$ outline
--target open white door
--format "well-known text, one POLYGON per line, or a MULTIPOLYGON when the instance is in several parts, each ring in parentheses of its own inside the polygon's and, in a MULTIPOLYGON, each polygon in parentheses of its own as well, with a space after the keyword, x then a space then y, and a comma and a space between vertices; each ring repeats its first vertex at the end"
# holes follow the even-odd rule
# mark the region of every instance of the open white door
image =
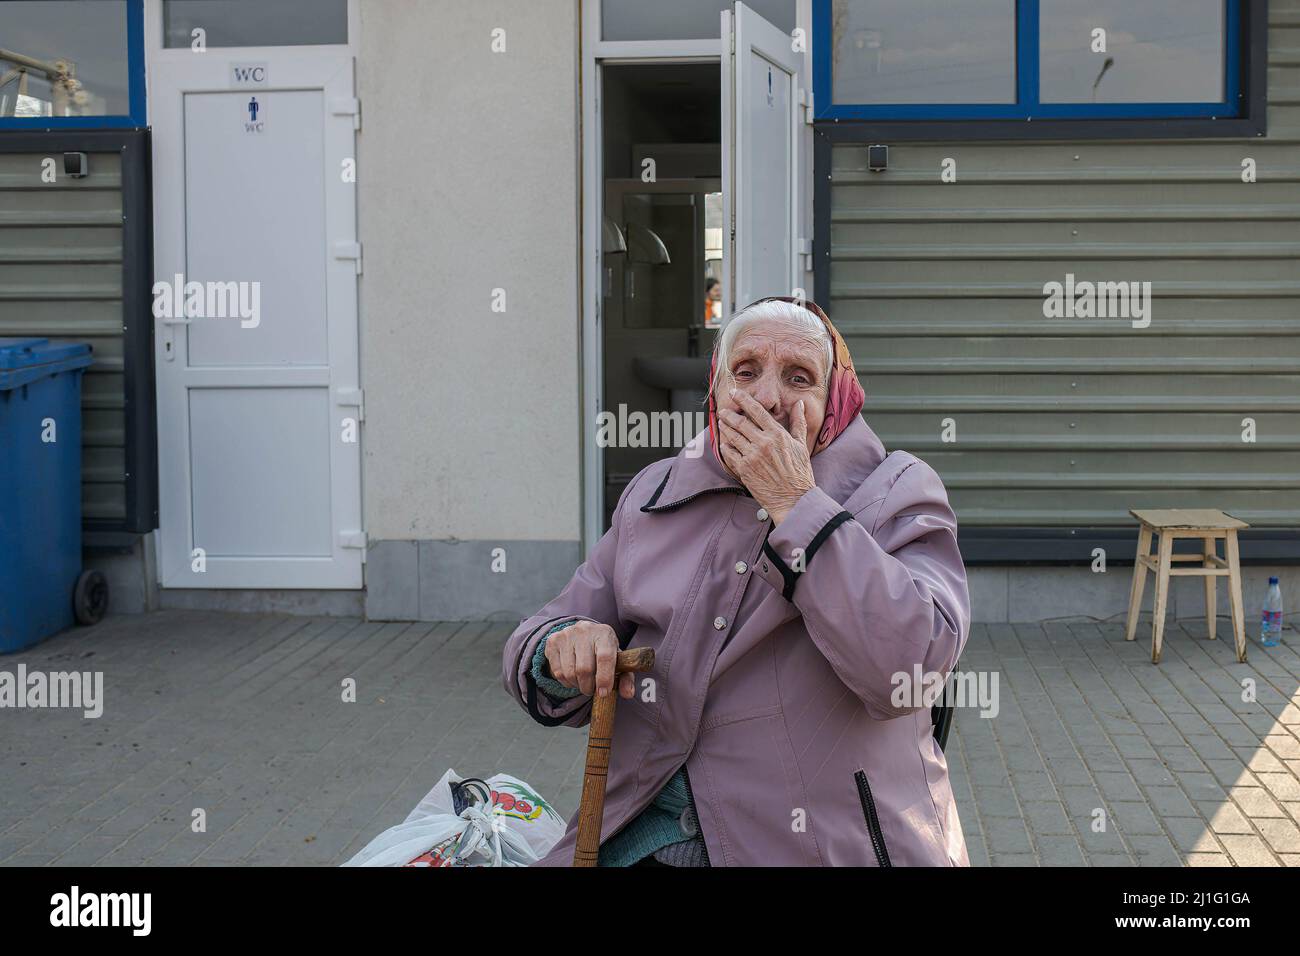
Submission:
POLYGON ((791 295, 801 284, 799 225, 803 220, 798 163, 801 116, 798 81, 801 56, 792 49, 792 38, 738 1, 732 11, 722 11, 722 145, 724 225, 723 250, 723 305, 726 316, 758 298, 771 295, 791 295))
POLYGON ((151 80, 155 181, 155 278, 171 284, 200 283, 201 296, 155 314, 160 476, 160 580, 165 588, 360 588, 365 540, 361 524, 357 278, 361 265, 356 230, 355 187, 346 173, 354 158, 357 114, 351 55, 276 53, 269 66, 214 52, 195 57, 186 50, 156 62, 151 80), (258 305, 230 315, 236 297, 242 306, 258 305))

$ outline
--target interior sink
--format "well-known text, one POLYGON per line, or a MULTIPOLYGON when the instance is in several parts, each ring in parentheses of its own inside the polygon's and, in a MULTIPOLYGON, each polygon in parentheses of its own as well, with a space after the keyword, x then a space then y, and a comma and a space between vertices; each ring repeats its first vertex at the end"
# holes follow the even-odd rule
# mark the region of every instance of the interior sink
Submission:
POLYGON ((672 391, 707 391, 710 356, 689 357, 683 356, 663 357, 638 357, 634 359, 634 372, 645 385, 672 391))

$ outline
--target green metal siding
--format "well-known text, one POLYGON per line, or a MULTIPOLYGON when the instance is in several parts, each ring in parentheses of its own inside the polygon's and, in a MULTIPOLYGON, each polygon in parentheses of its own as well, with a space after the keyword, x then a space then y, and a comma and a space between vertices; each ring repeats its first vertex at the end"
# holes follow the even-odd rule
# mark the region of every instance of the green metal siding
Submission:
POLYGON ((122 273, 122 193, 120 153, 89 153, 89 176, 73 180, 62 173, 62 153, 54 153, 58 175, 55 183, 41 182, 42 152, 6 152, 0 135, 0 337, 33 336, 89 342, 93 347, 94 362, 83 379, 83 518, 120 522, 126 515, 122 273))
POLYGON ((1131 526, 1128 508, 1216 506, 1260 527, 1300 527, 1300 0, 1274 1, 1269 12, 1268 135, 1258 140, 891 143, 889 171, 868 173, 864 146, 837 145, 831 150, 830 314, 847 340, 868 395, 864 415, 890 448, 906 448, 939 470, 964 526, 1131 526), (1136 330, 1127 319, 1043 317, 1044 282, 1064 282, 1067 272, 1089 281, 1151 281, 1153 309, 1150 327, 1136 330), (940 183, 941 163, 956 159, 957 183, 940 183), (1257 183, 1241 182, 1242 159, 1257 162, 1257 183), (1256 420, 1257 443, 1242 443, 1242 421, 1256 420), (941 422, 955 420, 956 443, 941 441, 941 422))

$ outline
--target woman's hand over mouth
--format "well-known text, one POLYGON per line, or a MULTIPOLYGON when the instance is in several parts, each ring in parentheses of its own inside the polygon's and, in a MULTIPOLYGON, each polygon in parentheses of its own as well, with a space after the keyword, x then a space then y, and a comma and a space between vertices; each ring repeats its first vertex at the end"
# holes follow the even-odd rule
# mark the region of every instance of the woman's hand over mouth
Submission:
POLYGON ((732 390, 731 395, 741 412, 725 409, 719 412, 720 442, 732 470, 776 524, 780 523, 804 494, 815 486, 807 440, 807 429, 803 399, 792 406, 790 431, 781 426, 760 403, 742 390, 732 390))

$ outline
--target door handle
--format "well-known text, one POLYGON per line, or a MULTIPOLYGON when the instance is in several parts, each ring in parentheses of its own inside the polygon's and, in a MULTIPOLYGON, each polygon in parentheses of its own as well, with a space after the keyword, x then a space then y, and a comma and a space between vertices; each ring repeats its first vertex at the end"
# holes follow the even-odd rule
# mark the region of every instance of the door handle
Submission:
POLYGON ((161 328, 165 362, 174 362, 176 353, 174 326, 187 326, 193 323, 194 319, 186 318, 160 318, 159 321, 161 328))

